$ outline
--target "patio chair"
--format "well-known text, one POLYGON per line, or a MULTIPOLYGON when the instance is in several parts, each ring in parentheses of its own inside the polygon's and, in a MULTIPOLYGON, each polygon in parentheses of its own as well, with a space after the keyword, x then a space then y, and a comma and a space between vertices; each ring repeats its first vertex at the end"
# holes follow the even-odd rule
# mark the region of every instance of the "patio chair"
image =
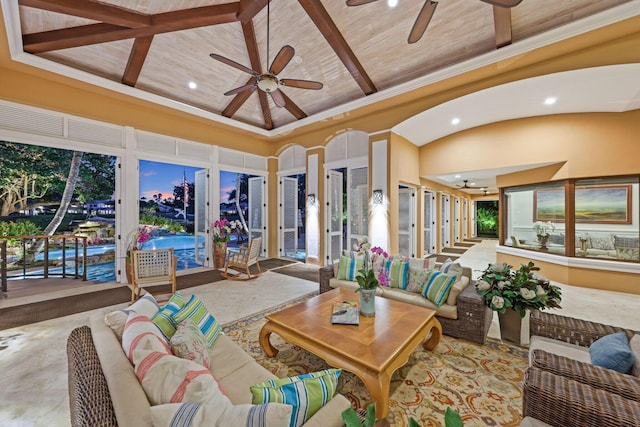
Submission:
POLYGON ((176 291, 176 261, 173 248, 168 249, 154 250, 136 250, 131 252, 132 290, 132 303, 140 297, 142 287, 159 301, 168 300, 176 291), (162 286, 162 291, 158 292, 152 292, 150 288, 158 287, 162 286), (167 284, 171 286, 170 291, 166 291, 167 284))
POLYGON ((260 253, 262 241, 262 237, 256 237, 251 240, 248 246, 242 246, 237 249, 231 248, 227 249, 227 258, 223 275, 223 277, 233 280, 247 280, 255 278, 262 273, 258 260, 258 257, 260 253), (257 266, 258 272, 253 274, 251 273, 250 268, 254 264, 257 266), (234 274, 228 272, 229 268, 238 272, 234 274))

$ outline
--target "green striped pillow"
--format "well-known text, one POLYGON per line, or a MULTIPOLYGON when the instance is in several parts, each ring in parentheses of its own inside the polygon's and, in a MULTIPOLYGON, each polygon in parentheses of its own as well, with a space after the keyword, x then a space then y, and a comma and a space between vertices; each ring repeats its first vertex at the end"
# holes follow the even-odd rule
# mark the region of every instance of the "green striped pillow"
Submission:
POLYGON ((338 369, 328 369, 322 371, 286 378, 271 380, 250 387, 253 404, 282 403, 292 405, 293 409, 289 427, 298 427, 305 423, 311 417, 334 396, 337 387, 338 379, 342 371, 338 369))
POLYGON ((169 342, 172 336, 175 334, 177 327, 172 321, 171 317, 180 311, 180 309, 184 307, 185 302, 180 292, 176 292, 152 319, 153 323, 160 329, 164 338, 169 342))
POLYGON ((390 279, 390 287, 395 288, 406 290, 409 277, 409 262, 399 261, 385 260, 385 264, 384 268, 386 273, 390 279))
POLYGON ((192 295, 190 299, 180 311, 171 316, 172 322, 175 327, 184 321, 189 318, 197 324, 210 347, 221 332, 221 327, 215 318, 210 314, 205 306, 195 295, 192 295))
POLYGON ((363 261, 362 258, 353 258, 342 255, 339 263, 338 274, 337 279, 342 280, 354 281, 357 274, 358 270, 362 268, 363 261))
POLYGON ((432 270, 425 283, 422 293, 423 296, 431 301, 439 307, 444 304, 455 281, 457 276, 447 274, 437 270, 432 270))

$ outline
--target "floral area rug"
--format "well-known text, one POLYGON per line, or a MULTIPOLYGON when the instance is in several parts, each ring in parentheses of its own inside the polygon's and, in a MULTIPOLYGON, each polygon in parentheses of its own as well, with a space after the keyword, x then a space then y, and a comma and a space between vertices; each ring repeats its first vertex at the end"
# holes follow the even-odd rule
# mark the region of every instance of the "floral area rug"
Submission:
MULTIPOLYGON (((527 363, 527 350, 491 339, 483 346, 450 337, 444 335, 435 351, 426 351, 420 346, 414 351, 406 365, 395 372, 391 379, 390 406, 387 421, 393 426, 408 426, 410 418, 414 418, 421 426, 443 426, 445 409, 450 406, 462 415, 465 427, 476 426, 517 426, 521 423, 522 405, 522 383, 527 363)), ((285 342, 275 333, 271 335, 271 343, 280 351, 274 359, 265 355, 258 343, 258 334, 265 322, 264 317, 266 313, 283 309, 284 305, 228 324, 223 327, 226 334, 246 351, 259 363, 278 377, 286 377, 328 368, 327 364, 321 359, 299 347, 285 342)), ((343 371, 337 390, 350 400, 354 408, 362 409, 369 403, 370 397, 362 381, 351 373, 343 371)))

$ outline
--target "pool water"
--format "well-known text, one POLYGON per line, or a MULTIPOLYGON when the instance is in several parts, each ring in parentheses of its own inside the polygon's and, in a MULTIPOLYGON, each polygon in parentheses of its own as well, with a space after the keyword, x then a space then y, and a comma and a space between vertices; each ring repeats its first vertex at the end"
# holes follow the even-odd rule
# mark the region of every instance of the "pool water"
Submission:
MULTIPOLYGON (((170 236, 164 236, 154 237, 145 244, 143 249, 163 249, 174 248, 174 252, 177 261, 176 270, 182 270, 203 266, 195 261, 195 236, 185 235, 176 236, 172 235, 170 236)), ((91 264, 87 266, 87 280, 98 282, 111 282, 116 281, 115 272, 115 262, 110 262, 95 264, 91 264)), ((115 249, 115 244, 109 244, 107 245, 92 246, 87 248, 87 255, 99 255, 115 249)), ((62 250, 49 251, 49 260, 62 259, 62 250)), ((62 267, 49 268, 49 274, 62 274, 62 267)), ((42 271, 29 273, 29 277, 34 278, 41 277, 42 271)), ((65 255, 68 257, 73 256, 74 250, 67 249, 65 255)), ((75 268, 67 266, 66 270, 67 274, 74 272, 75 268)), ((200 247, 204 247, 204 240, 202 237, 199 242, 200 247)), ((36 259, 43 260, 43 254, 39 254, 36 259)), ((78 273, 82 274, 82 268, 80 268, 78 273)))

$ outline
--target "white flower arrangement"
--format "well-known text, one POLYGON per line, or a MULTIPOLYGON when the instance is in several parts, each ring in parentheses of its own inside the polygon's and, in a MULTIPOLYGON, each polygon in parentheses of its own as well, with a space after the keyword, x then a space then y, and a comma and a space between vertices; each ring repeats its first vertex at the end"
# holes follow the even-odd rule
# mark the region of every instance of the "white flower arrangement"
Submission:
POLYGON ((551 232, 555 231, 555 225, 551 222, 550 221, 544 222, 538 221, 534 223, 533 228, 536 233, 536 235, 543 236, 547 236, 551 232))

